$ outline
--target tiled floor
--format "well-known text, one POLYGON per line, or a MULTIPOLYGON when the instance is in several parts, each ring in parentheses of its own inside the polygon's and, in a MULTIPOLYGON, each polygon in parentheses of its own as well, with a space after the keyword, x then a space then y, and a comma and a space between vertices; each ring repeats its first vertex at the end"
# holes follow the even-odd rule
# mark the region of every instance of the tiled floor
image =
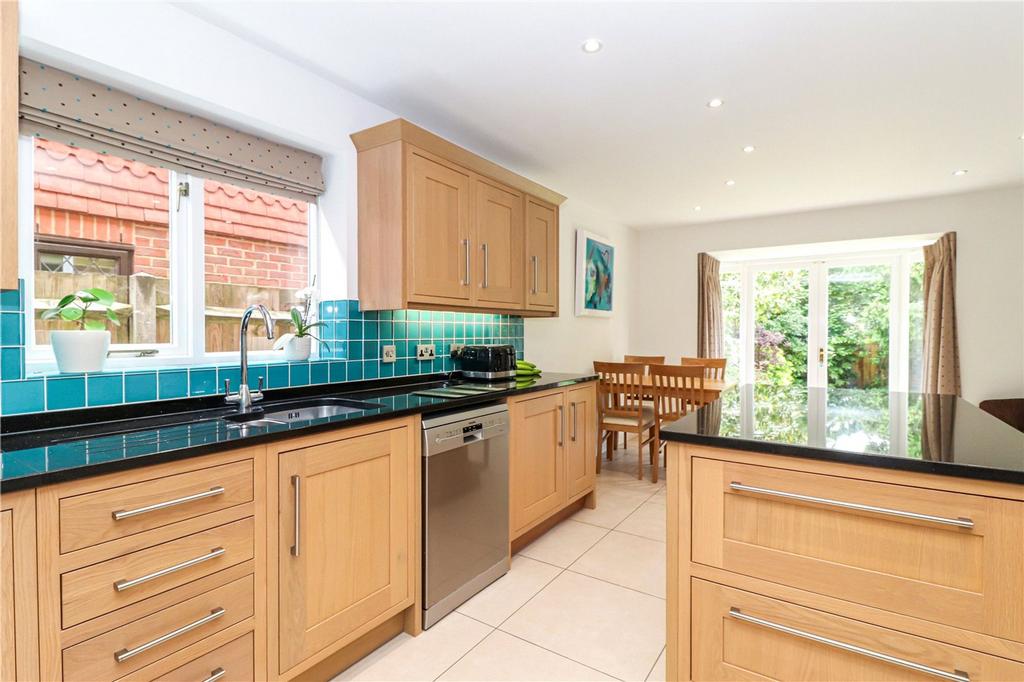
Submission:
POLYGON ((402 680, 526 681, 625 680, 665 680, 665 520, 664 469, 657 484, 635 478, 636 456, 633 447, 618 451, 613 462, 606 462, 598 479, 598 504, 596 510, 581 510, 513 557, 511 571, 418 638, 400 635, 340 675, 336 680, 402 680))

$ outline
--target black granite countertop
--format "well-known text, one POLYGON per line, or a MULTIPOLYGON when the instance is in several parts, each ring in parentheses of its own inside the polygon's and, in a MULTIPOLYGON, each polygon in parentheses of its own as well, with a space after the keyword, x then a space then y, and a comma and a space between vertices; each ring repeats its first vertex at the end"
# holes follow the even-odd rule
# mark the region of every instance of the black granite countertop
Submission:
POLYGON ((720 399, 661 429, 662 440, 736 449, 962 477, 1024 484, 1024 434, 962 399, 950 396, 851 389, 832 389, 746 385, 724 390, 720 399))
POLYGON ((413 395, 417 391, 446 386, 447 375, 334 384, 266 392, 265 404, 316 397, 340 397, 375 403, 377 408, 288 424, 253 425, 242 428, 222 418, 235 412, 225 405, 221 396, 0 418, 0 493, 222 451, 232 447, 250 445, 404 415, 430 413, 504 400, 510 396, 566 386, 596 379, 590 374, 545 373, 534 380, 483 395, 449 399, 413 395))

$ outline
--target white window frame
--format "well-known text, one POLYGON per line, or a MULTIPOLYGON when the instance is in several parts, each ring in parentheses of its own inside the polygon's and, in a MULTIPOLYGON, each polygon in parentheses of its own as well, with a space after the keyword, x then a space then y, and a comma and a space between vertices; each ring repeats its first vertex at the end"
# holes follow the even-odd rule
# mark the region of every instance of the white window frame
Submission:
POLYGON ((807 269, 809 278, 808 325, 808 361, 807 374, 809 387, 827 387, 827 354, 823 365, 818 365, 817 349, 827 349, 828 322, 827 275, 830 266, 884 264, 890 266, 889 391, 907 392, 909 385, 909 286, 911 265, 924 259, 921 248, 902 248, 855 253, 833 254, 821 257, 784 257, 728 262, 722 262, 720 272, 740 272, 740 384, 754 384, 754 316, 755 276, 756 272, 783 269, 807 269))
MULTIPOLYGON (((238 360, 238 352, 205 352, 205 286, 192 286, 193 282, 205 283, 204 177, 168 170, 168 257, 170 266, 171 326, 171 342, 164 344, 111 344, 111 350, 132 350, 157 349, 159 354, 149 357, 109 357, 105 365, 106 369, 155 369, 174 366, 208 364, 228 364, 238 360), (189 184, 189 197, 178 198, 178 188, 181 183, 189 184)), ((24 280, 25 302, 25 356, 26 374, 49 374, 57 369, 52 347, 35 344, 35 313, 33 309, 35 269, 34 143, 31 137, 21 136, 18 143, 19 241, 19 276, 24 280)), ((309 202, 308 220, 307 287, 320 280, 317 275, 319 261, 319 213, 317 203, 309 202)), ((249 361, 263 363, 284 361, 283 351, 250 351, 249 361)), ((319 356, 319 348, 313 354, 319 356)))

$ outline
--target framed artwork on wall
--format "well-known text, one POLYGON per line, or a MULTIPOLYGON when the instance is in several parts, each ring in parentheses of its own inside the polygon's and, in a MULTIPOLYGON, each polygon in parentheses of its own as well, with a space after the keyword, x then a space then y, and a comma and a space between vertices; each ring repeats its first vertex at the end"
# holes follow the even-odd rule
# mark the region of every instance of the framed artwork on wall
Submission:
POLYGON ((576 316, 585 316, 610 317, 613 312, 613 307, 615 280, 615 247, 608 239, 601 236, 582 229, 576 230, 576 316))

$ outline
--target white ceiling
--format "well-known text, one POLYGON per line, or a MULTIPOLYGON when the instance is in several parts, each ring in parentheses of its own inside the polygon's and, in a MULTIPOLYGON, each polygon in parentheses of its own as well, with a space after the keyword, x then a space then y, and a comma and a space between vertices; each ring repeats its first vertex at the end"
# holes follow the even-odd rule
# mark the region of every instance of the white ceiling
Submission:
POLYGON ((231 2, 207 0, 178 6, 288 58, 421 125, 637 227, 698 222, 946 193, 1024 181, 1024 3, 595 3, 431 3, 231 2), (594 55, 583 54, 579 45, 587 37, 600 37, 605 49, 594 55), (715 96, 725 101, 717 111, 705 106, 715 96), (959 167, 970 170, 963 178, 951 175, 959 167), (756 145, 754 154, 742 153, 746 144, 756 145))

